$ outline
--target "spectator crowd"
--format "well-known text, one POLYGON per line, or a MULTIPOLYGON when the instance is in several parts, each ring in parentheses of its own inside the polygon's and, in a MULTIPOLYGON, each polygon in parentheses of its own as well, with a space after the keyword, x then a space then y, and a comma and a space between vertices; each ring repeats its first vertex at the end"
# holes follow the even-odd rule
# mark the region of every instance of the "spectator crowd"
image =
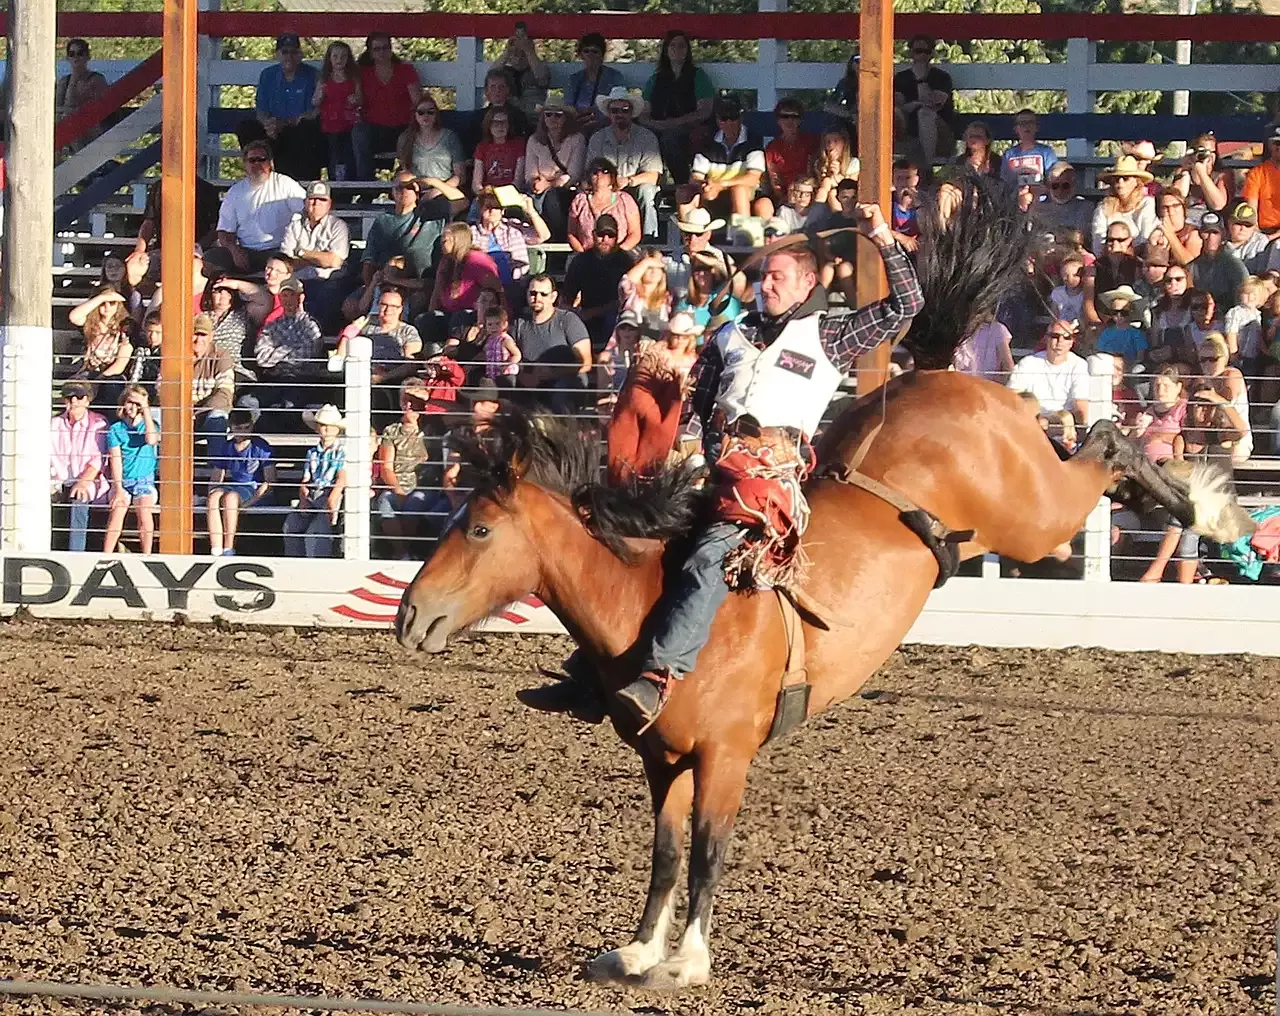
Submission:
MULTIPOLYGON (((627 89, 598 33, 578 40, 578 66, 558 91, 534 41, 520 24, 484 80, 484 106, 451 122, 387 34, 370 34, 359 57, 343 42, 329 44, 319 68, 304 62, 297 35, 276 39, 276 62, 261 73, 253 115, 239 125, 244 176, 223 193, 201 181, 190 285, 200 310, 191 327, 192 398, 208 471, 205 498, 211 552, 234 554, 241 510, 278 506, 288 553, 331 555, 346 485, 342 368, 354 338, 371 342, 374 422, 373 510, 388 554, 408 555, 456 505, 458 467, 448 453, 451 428, 483 422, 507 398, 564 413, 605 416, 634 359, 653 347, 683 368, 714 329, 755 309, 758 292, 734 261, 770 237, 804 231, 814 237, 824 282, 835 304, 853 302, 853 246, 816 232, 854 224, 858 194, 856 57, 823 104, 822 127, 796 98, 779 101, 768 140, 753 129, 737 96, 717 91, 683 31, 668 32, 644 89, 627 89), (370 217, 359 248, 334 202, 387 169, 391 203, 354 206, 370 217), (265 435, 316 432, 297 483, 281 489, 278 454, 265 435)), ((919 244, 918 216, 967 173, 1004 185, 1036 240, 1019 293, 975 327, 955 358, 954 369, 991 378, 1020 392, 1052 438, 1070 449, 1089 417, 1089 355, 1108 355, 1119 422, 1157 459, 1201 456, 1237 465, 1252 456, 1280 395, 1280 126, 1265 137, 1263 162, 1242 173, 1225 167, 1212 133, 1191 139, 1185 155, 1167 156, 1149 141, 1126 142, 1086 193, 1081 172, 1039 136, 1037 114, 1024 108, 1014 118, 1016 139, 1000 152, 981 120, 957 132, 951 77, 933 63, 934 39, 911 39, 909 65, 895 76, 895 155, 889 223, 897 243, 914 255, 919 244)), ((115 547, 132 506, 141 550, 150 550, 160 418, 156 400, 161 342, 157 195, 132 253, 103 263, 101 283, 69 316, 85 340, 54 423, 53 490, 72 549, 83 549, 93 506, 105 512, 106 549, 115 547)), ((95 94, 84 60, 65 91, 69 109, 95 94)), ((1180 535, 1170 553, 1191 552, 1180 535)))

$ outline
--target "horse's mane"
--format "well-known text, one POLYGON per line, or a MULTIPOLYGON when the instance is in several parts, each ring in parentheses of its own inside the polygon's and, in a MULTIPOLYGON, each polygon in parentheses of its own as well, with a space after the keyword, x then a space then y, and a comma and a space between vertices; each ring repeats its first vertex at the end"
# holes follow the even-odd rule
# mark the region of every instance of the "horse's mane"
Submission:
POLYGON ((483 431, 464 430, 452 441, 467 467, 467 483, 480 495, 504 503, 522 481, 569 499, 589 532, 621 560, 630 561, 635 557, 625 541, 632 539, 668 540, 688 534, 698 516, 704 496, 690 470, 665 467, 612 484, 604 482, 602 442, 598 427, 505 405, 483 431))
POLYGON ((1015 198, 997 182, 970 175, 951 184, 961 190, 959 204, 943 223, 936 201, 919 209, 918 219, 922 233, 918 269, 924 302, 902 341, 914 357, 916 369, 947 369, 956 349, 971 332, 975 319, 994 314, 999 304, 1024 285, 1031 238, 1027 217, 1018 212, 1015 198))

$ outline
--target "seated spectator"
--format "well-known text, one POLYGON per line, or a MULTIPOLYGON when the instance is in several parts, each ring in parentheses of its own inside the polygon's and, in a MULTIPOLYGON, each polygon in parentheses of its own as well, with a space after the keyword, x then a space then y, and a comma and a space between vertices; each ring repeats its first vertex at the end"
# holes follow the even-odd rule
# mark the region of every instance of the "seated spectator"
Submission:
MULTIPOLYGON (((832 229, 841 227, 856 228, 858 220, 857 206, 858 202, 858 183, 854 180, 843 180, 837 187, 835 193, 837 211, 830 211, 820 219, 817 225, 824 229, 832 229)), ((851 246, 846 253, 852 258, 855 247, 851 246)))
POLYGON ((399 559, 410 559, 416 546, 408 541, 421 540, 426 513, 435 496, 436 477, 421 425, 422 416, 429 399, 429 391, 420 378, 410 378, 401 385, 400 398, 401 419, 385 426, 378 444, 377 463, 381 489, 375 497, 373 509, 380 521, 382 535, 391 541, 393 554, 399 559))
POLYGON ((394 53, 392 37, 383 31, 368 34, 365 51, 359 59, 364 104, 362 120, 353 127, 352 138, 357 177, 361 180, 375 179, 375 159, 383 153, 394 150, 401 135, 413 124, 415 109, 423 94, 416 68, 394 53))
MULTIPOLYGON (((830 214, 827 207, 815 202, 819 182, 813 176, 803 175, 792 182, 785 196, 785 202, 775 209, 773 219, 777 224, 779 236, 821 227, 830 214)), ((855 205, 857 192, 856 181, 849 181, 846 190, 852 192, 855 205)), ((839 207, 840 185, 837 185, 831 196, 839 207)))
POLYGON ((1047 185, 1044 199, 1034 206, 1037 218, 1047 227, 1054 230, 1075 230, 1086 235, 1092 227, 1094 207, 1091 201, 1076 193, 1076 172, 1071 164, 1063 160, 1058 160, 1046 171, 1047 185))
POLYGON ((694 266, 707 258, 718 260, 716 253, 709 248, 702 251, 690 253, 684 290, 678 296, 669 290, 669 277, 664 256, 656 251, 649 252, 634 263, 621 280, 618 287, 619 305, 623 312, 631 311, 638 315, 642 329, 654 335, 659 334, 669 318, 676 298, 686 300, 694 266))
POLYGON ((279 296, 280 288, 284 281, 293 276, 293 262, 286 255, 276 252, 269 256, 263 270, 263 283, 234 278, 228 275, 215 275, 215 287, 234 291, 243 300, 247 319, 255 329, 276 319, 285 312, 279 296))
POLYGON ((377 271, 384 270, 392 257, 404 257, 403 277, 396 277, 396 284, 414 292, 426 292, 425 274, 433 267, 434 249, 446 226, 455 214, 466 207, 466 201, 458 191, 433 199, 420 199, 420 188, 416 179, 408 171, 395 174, 392 187, 393 211, 379 214, 370 226, 362 259, 363 280, 368 285, 377 271))
POLYGON ((473 151, 482 136, 483 122, 490 112, 500 110, 506 113, 509 125, 509 135, 526 140, 533 132, 534 123, 520 106, 512 100, 512 82, 510 73, 504 68, 492 67, 486 74, 484 85, 485 105, 473 113, 470 124, 462 139, 465 149, 473 151))
POLYGON ((592 161, 587 168, 583 187, 574 198, 569 209, 568 243, 574 250, 581 253, 594 243, 594 229, 597 218, 605 214, 611 215, 617 226, 618 246, 624 250, 633 250, 641 241, 641 220, 639 208, 632 197, 619 189, 619 180, 616 168, 608 159, 601 158, 592 161))
POLYGON ((1001 156, 992 151, 991 144, 992 140, 989 128, 984 121, 974 120, 967 125, 963 137, 964 151, 955 157, 954 164, 962 168, 967 172, 992 179, 1000 179, 1002 166, 1001 156))
MULTIPOLYGON (((1188 265, 1199 256, 1202 246, 1201 236, 1196 227, 1187 221, 1186 210, 1184 200, 1174 191, 1166 190, 1157 197, 1157 206, 1160 217, 1160 232, 1167 241, 1172 261, 1179 264, 1188 265)), ((1220 220, 1214 212, 1214 218, 1220 220)))
POLYGON ((1037 140, 1038 128, 1038 119, 1034 111, 1024 107, 1016 113, 1014 123, 1017 141, 1005 151, 1002 158, 1001 177, 1012 186, 1032 186, 1038 194, 1043 194, 1043 185, 1047 182, 1048 173, 1059 159, 1053 149, 1037 140))
POLYGON ((1224 321, 1224 332, 1232 362, 1241 365, 1246 377, 1256 377, 1261 373, 1262 341, 1262 320, 1261 309, 1266 302, 1268 291, 1266 284, 1260 279, 1251 276, 1239 287, 1237 304, 1227 311, 1224 321))
POLYGON ((649 107, 647 114, 638 121, 657 135, 663 161, 676 184, 680 186, 689 180, 694 153, 701 145, 712 113, 715 90, 706 72, 694 65, 688 34, 679 30, 666 32, 660 48, 656 69, 643 88, 643 96, 649 107))
POLYGON ((387 286, 380 294, 376 316, 368 319, 359 318, 344 328, 339 338, 337 354, 340 359, 345 357, 347 342, 356 335, 364 335, 370 338, 373 346, 371 357, 371 379, 373 384, 381 386, 400 382, 415 372, 414 359, 422 349, 422 340, 416 328, 401 319, 404 306, 404 295, 398 288, 387 286))
MULTIPOLYGON (((711 244, 712 232, 725 226, 724 219, 712 218, 709 212, 700 207, 684 210, 676 216, 675 223, 681 236, 682 245, 680 250, 673 252, 662 259, 665 284, 675 299, 682 299, 687 292, 693 257, 697 252, 707 252, 724 263, 726 276, 735 270, 731 257, 711 244)), ((742 287, 735 289, 735 295, 742 299, 750 299, 750 288, 740 276, 742 287)))
POLYGON ((256 326, 250 320, 244 295, 240 291, 241 287, 249 289, 260 310, 264 302, 269 310, 273 297, 267 297, 265 288, 240 280, 218 277, 210 279, 198 306, 199 310, 209 314, 215 325, 214 344, 230 357, 237 374, 253 379, 242 363, 250 334, 256 326))
POLYGON ((834 212, 839 210, 836 192, 843 181, 849 179, 856 181, 860 174, 860 163, 843 128, 825 130, 821 136, 818 149, 813 162, 813 174, 818 182, 814 200, 818 205, 825 205, 834 212))
POLYGON ((471 228, 464 223, 451 223, 444 231, 441 259, 436 272, 429 308, 447 315, 454 315, 471 309, 479 290, 493 281, 502 282, 497 266, 489 254, 474 248, 471 228))
POLYGON ((261 72, 256 91, 256 117, 242 121, 236 129, 240 148, 247 150, 251 143, 268 140, 279 172, 296 180, 318 178, 324 163, 318 113, 313 103, 319 79, 316 69, 302 61, 299 36, 293 33, 282 33, 276 40, 276 64, 267 67, 261 72))
POLYGON ((1265 143, 1265 159, 1247 172, 1240 196, 1255 209, 1259 229, 1274 239, 1280 232, 1280 122, 1269 127, 1265 143))
POLYGON ((284 523, 285 555, 292 557, 324 558, 336 556, 333 534, 337 522, 346 485, 345 452, 338 438, 346 426, 336 406, 325 404, 315 416, 314 424, 319 434, 318 443, 309 449, 305 459, 297 509, 289 514, 284 523))
POLYGON ((292 216, 304 210, 306 191, 291 177, 275 171, 271 146, 266 141, 255 141, 244 148, 245 178, 232 185, 224 196, 217 224, 218 246, 205 253, 206 269, 224 274, 261 272, 271 254, 279 249, 292 216))
POLYGON ((320 326, 304 308, 304 286, 298 278, 292 276, 280 286, 280 298, 283 309, 282 315, 262 327, 255 342, 255 357, 258 380, 269 386, 262 404, 288 408, 305 406, 313 402, 310 379, 317 375, 324 350, 324 342, 320 326))
MULTIPOLYGON (((858 81, 860 62, 860 56, 852 53, 847 61, 843 76, 836 86, 829 94, 823 104, 823 111, 838 118, 846 124, 848 130, 856 137, 858 121, 858 81)), ((804 171, 808 170, 807 164, 804 171)))
POLYGON ((191 389, 192 404, 195 410, 195 430, 201 434, 225 434, 227 416, 233 404, 235 389, 235 376, 231 358, 213 343, 213 322, 210 316, 202 313, 195 316, 192 327, 192 343, 193 359, 191 389))
POLYGON ((630 195, 639 207, 643 236, 656 238, 658 231, 657 208, 657 184, 663 168, 657 136, 650 130, 634 122, 647 111, 641 94, 619 86, 597 98, 598 108, 608 116, 608 128, 594 131, 588 142, 585 155, 588 164, 606 160, 616 167, 618 189, 630 195))
POLYGON ((427 396, 422 427, 428 437, 439 440, 458 422, 460 396, 466 381, 466 375, 462 367, 451 357, 438 350, 423 348, 426 356, 418 378, 425 387, 427 396))
POLYGON ((135 510, 140 551, 144 555, 151 554, 154 532, 154 510, 157 499, 156 481, 160 435, 145 390, 137 386, 127 386, 120 397, 117 419, 108 429, 105 442, 108 454, 108 478, 110 482, 110 508, 103 548, 104 555, 114 553, 121 537, 125 517, 131 504, 135 510))
POLYGON ((951 76, 931 63, 937 41, 929 35, 917 34, 908 42, 912 65, 893 76, 895 118, 907 139, 918 141, 921 149, 917 156, 929 165, 937 156, 950 156, 954 149, 954 132, 952 126, 954 114, 953 88, 951 76))
POLYGON ((271 487, 276 481, 271 446, 262 438, 252 433, 254 422, 251 412, 246 409, 232 409, 228 419, 229 435, 210 450, 212 471, 209 484, 206 516, 211 556, 233 556, 240 511, 266 502, 271 487))
POLYGON ((1156 213, 1154 199, 1147 195, 1143 186, 1154 178, 1148 171, 1140 169, 1132 156, 1120 155, 1112 167, 1098 174, 1098 181, 1108 187, 1108 191, 1096 208, 1092 222, 1093 250, 1100 257, 1105 251, 1105 240, 1108 228, 1112 223, 1124 223, 1135 243, 1144 243, 1159 227, 1159 219, 1156 213))
POLYGON ((471 313, 457 316, 457 323, 450 328, 449 336, 442 351, 458 362, 473 367, 468 372, 473 379, 477 376, 482 376, 485 359, 485 345, 484 320, 489 310, 495 308, 506 308, 506 296, 497 278, 488 281, 476 294, 471 313))
POLYGON ((1202 245, 1199 254, 1188 266, 1192 285, 1196 288, 1211 292, 1218 307, 1231 307, 1240 288, 1249 274, 1243 263, 1224 246, 1224 228, 1221 216, 1215 212, 1207 212, 1202 215, 1199 230, 1202 245))
MULTIPOLYGON (((103 97, 107 89, 107 82, 103 74, 89 68, 90 50, 88 42, 81 38, 72 38, 66 44, 65 54, 71 66, 71 73, 58 78, 54 91, 55 119, 59 121, 66 119, 81 108, 103 97)), ((86 129, 66 148, 69 153, 77 151, 102 134, 104 126, 100 124, 86 129)))
POLYGON ((565 92, 565 101, 576 110, 579 129, 588 132, 604 125, 599 104, 600 96, 610 96, 616 89, 624 88, 624 80, 621 72, 603 63, 607 47, 606 41, 601 34, 593 32, 585 35, 578 42, 576 52, 582 68, 571 73, 565 92))
POLYGON ((1054 413, 1064 410, 1071 412, 1079 423, 1088 420, 1089 373, 1086 361, 1071 351, 1075 338, 1075 333, 1067 322, 1053 321, 1043 336, 1047 347, 1018 361, 1006 385, 1015 392, 1026 392, 1034 395, 1039 402, 1041 413, 1054 413))
POLYGON ((994 315, 988 314, 976 321, 976 326, 960 345, 953 356, 953 367, 957 371, 975 376, 983 377, 1004 385, 1014 368, 1011 350, 1011 334, 1009 329, 995 319, 994 315))
POLYGON ((1102 312, 1104 326, 1096 341, 1095 347, 1097 352, 1122 356, 1127 362, 1135 362, 1142 358, 1148 347, 1146 336, 1134 321, 1140 322, 1143 309, 1142 300, 1130 286, 1125 285, 1098 295, 1097 301, 1102 312))
POLYGON ((131 273, 125 261, 113 255, 107 255, 103 260, 97 285, 108 285, 124 298, 126 309, 130 316, 136 319, 141 316, 142 296, 136 287, 141 280, 134 277, 135 273, 131 273))
POLYGON ((1197 360, 1196 344, 1191 334, 1190 292, 1188 270, 1182 266, 1169 266, 1164 279, 1164 292, 1152 310, 1152 323, 1148 335, 1149 347, 1143 361, 1149 370, 1158 368, 1166 364, 1183 364, 1192 370, 1197 360))
POLYGON ((347 288, 344 269, 350 250, 349 228, 344 221, 332 213, 333 201, 329 184, 324 181, 315 181, 308 188, 303 212, 293 217, 285 232, 281 247, 281 252, 294 261, 293 276, 302 282, 310 311, 316 320, 331 330, 336 330, 342 300, 347 288))
POLYGON ((472 193, 478 195, 488 188, 522 185, 525 179, 524 159, 527 141, 512 134, 510 114, 503 106, 488 108, 482 122, 482 140, 475 148, 472 181, 472 193))
POLYGON ((316 109, 326 151, 329 179, 337 182, 356 179, 356 168, 352 130, 361 122, 365 100, 361 72, 348 43, 336 41, 328 45, 312 102, 316 109))
POLYGON ((568 415, 580 408, 574 394, 582 390, 592 366, 591 343, 585 325, 572 311, 556 308, 557 293, 554 281, 545 274, 530 278, 527 293, 528 308, 517 321, 514 335, 522 356, 517 384, 532 394, 537 401, 547 404, 552 411, 568 415))
POLYGON ((517 22, 513 33, 509 37, 495 67, 506 71, 510 82, 512 101, 527 115, 533 113, 536 107, 545 101, 550 80, 550 69, 538 56, 535 40, 531 38, 525 22, 517 22))
MULTIPOLYGON (((471 426, 478 434, 490 427, 493 419, 501 409, 502 392, 492 379, 483 376, 472 387, 468 396, 471 402, 471 426)), ((446 478, 451 470, 452 465, 456 460, 455 453, 451 453, 447 459, 446 478)))
POLYGON ((524 194, 522 210, 526 221, 508 215, 497 196, 491 191, 480 195, 477 201, 478 223, 470 227, 472 250, 487 254, 496 267, 498 275, 504 287, 523 286, 523 280, 528 272, 530 260, 528 245, 547 242, 551 231, 538 213, 531 197, 524 194))
POLYGON ((764 152, 769 198, 761 198, 762 213, 768 217, 777 216, 777 210, 787 199, 792 186, 800 179, 809 177, 811 164, 818 152, 818 137, 801 129, 804 113, 803 105, 796 98, 786 97, 777 102, 774 113, 778 133, 766 146, 764 152), (769 201, 769 208, 764 207, 765 200, 769 201))
POLYGON ((1239 465, 1252 455, 1253 444, 1246 382, 1239 369, 1230 365, 1230 356, 1225 339, 1219 331, 1206 334, 1199 347, 1200 376, 1191 378, 1187 428, 1197 428, 1200 434, 1185 434, 1188 455, 1198 453, 1239 465))
POLYGON ((740 318, 744 312, 741 302, 731 293, 722 309, 716 313, 712 313, 712 298, 726 280, 724 266, 718 259, 705 253, 694 255, 688 289, 684 298, 677 302, 674 309, 677 315, 683 312, 691 316, 700 336, 709 328, 740 318))
POLYGON ((1257 214, 1251 205, 1244 201, 1240 201, 1231 207, 1228 217, 1226 250, 1238 258, 1250 274, 1259 275, 1271 267, 1272 255, 1269 238, 1257 228, 1257 214))
POLYGON ((1049 299, 1052 310, 1056 318, 1067 321, 1077 328, 1084 318, 1083 306, 1085 297, 1084 282, 1084 262, 1078 255, 1068 254, 1060 264, 1060 273, 1061 283, 1051 291, 1049 299))
POLYGON ((115 401, 133 350, 131 341, 132 323, 124 297, 109 285, 103 284, 96 287, 91 296, 71 309, 68 315, 71 325, 81 328, 84 338, 84 347, 73 376, 77 379, 98 382, 98 395, 105 405, 115 401))
POLYGON ((498 383, 508 387, 514 386, 522 354, 510 332, 510 318, 503 306, 492 306, 485 313, 483 321, 485 368, 484 375, 498 383))
POLYGON ((562 306, 573 309, 586 326, 595 352, 602 350, 612 333, 618 310, 619 284, 634 262, 634 255, 618 247, 618 224, 612 215, 605 213, 595 219, 592 244, 580 255, 571 261, 559 293, 562 306))
POLYGON ((132 358, 123 376, 125 382, 132 385, 140 385, 147 390, 149 398, 154 400, 160 376, 160 367, 162 355, 163 336, 161 315, 157 312, 153 312, 145 317, 139 335, 139 341, 135 344, 132 358))
POLYGON ((562 104, 550 104, 539 108, 536 130, 527 143, 525 161, 525 189, 533 195, 536 208, 551 228, 553 237, 559 242, 567 235, 568 210, 573 188, 581 181, 585 157, 585 141, 577 129, 577 121, 571 110, 562 104))
MULTIPOLYGON (((126 259, 126 265, 132 269, 136 280, 134 286, 143 285, 150 290, 159 280, 162 245, 162 180, 158 179, 147 187, 146 202, 134 249, 126 259)), ((216 227, 222 195, 217 187, 197 174, 195 181, 195 225, 196 245, 203 250, 212 247, 216 242, 216 227)))
POLYGON ((108 488, 104 461, 108 425, 106 419, 89 408, 93 395, 92 386, 80 381, 68 381, 62 385, 61 394, 64 404, 64 412, 52 418, 50 426, 50 465, 51 491, 55 514, 53 529, 55 533, 67 532, 67 550, 77 552, 86 550, 91 505, 104 503, 108 488))
POLYGON ((765 168, 763 140, 746 127, 741 106, 736 98, 730 96, 717 99, 713 108, 719 129, 694 157, 690 181, 697 185, 698 205, 714 214, 747 216, 753 214, 752 204, 763 179, 765 168))
POLYGON ((449 189, 458 187, 462 180, 466 155, 457 136, 448 128, 441 126, 439 106, 429 94, 424 93, 414 108, 414 122, 400 135, 396 147, 398 168, 412 173, 419 181, 427 198, 439 197, 442 192, 438 183, 443 180, 449 189))
POLYGON ((1149 326, 1154 305, 1164 293, 1164 280, 1170 265, 1170 257, 1167 251, 1149 247, 1143 260, 1143 275, 1133 287, 1146 303, 1148 308, 1147 322, 1149 326))
MULTIPOLYGON (((1212 294, 1206 291, 1193 288, 1189 290, 1187 299, 1190 335, 1197 348, 1203 343, 1207 335, 1213 332, 1221 332, 1224 326, 1224 322, 1218 312, 1217 304, 1212 294)), ((1189 362, 1194 366, 1194 359, 1189 362)))
POLYGON ((1142 261, 1133 254, 1133 236, 1130 227, 1121 220, 1108 225, 1103 252, 1094 265, 1092 272, 1085 273, 1083 309, 1086 321, 1091 325, 1100 323, 1102 308, 1098 307, 1096 301, 1097 294, 1113 290, 1123 285, 1134 286, 1142 273, 1142 261))
MULTIPOLYGON (((904 174, 915 171, 915 167, 905 160, 898 160, 894 165, 894 186, 891 198, 891 212, 889 223, 894 238, 901 247, 911 255, 918 251, 920 230, 918 221, 919 195, 916 184, 905 178, 904 174)), ((918 171, 913 178, 918 180, 918 171)))
POLYGON ((1189 220, 1197 225, 1202 212, 1210 210, 1226 214, 1234 188, 1234 173, 1221 166, 1218 156, 1218 143, 1214 133, 1210 132, 1194 137, 1173 176, 1169 185, 1183 197, 1187 207, 1189 220))

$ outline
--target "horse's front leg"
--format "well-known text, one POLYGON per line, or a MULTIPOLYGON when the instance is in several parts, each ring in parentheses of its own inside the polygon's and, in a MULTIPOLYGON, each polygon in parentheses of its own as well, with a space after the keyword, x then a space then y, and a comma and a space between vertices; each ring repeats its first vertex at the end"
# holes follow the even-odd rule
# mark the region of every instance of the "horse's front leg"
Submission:
POLYGON ((676 951, 668 958, 649 969, 642 979, 644 986, 652 988, 669 989, 707 983, 711 967, 709 944, 713 896, 722 874, 735 819, 742 800, 750 757, 729 757, 721 755, 699 759, 694 768, 695 792, 693 815, 693 835, 689 869, 689 905, 686 927, 676 951))
POLYGON ((672 904, 683 854, 684 824, 692 805, 694 782, 692 769, 687 766, 669 766, 645 756, 644 761, 655 813, 655 823, 650 885, 641 921, 633 941, 625 946, 599 955, 589 963, 586 972, 589 979, 603 981, 633 981, 665 958, 672 915, 672 904))

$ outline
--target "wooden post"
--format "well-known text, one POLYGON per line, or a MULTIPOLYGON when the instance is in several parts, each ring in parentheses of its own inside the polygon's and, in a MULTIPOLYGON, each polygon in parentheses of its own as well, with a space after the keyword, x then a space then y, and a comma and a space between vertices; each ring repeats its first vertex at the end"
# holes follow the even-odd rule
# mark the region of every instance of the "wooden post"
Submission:
POLYGON ((160 553, 192 554, 193 526, 192 500, 194 489, 191 326, 194 312, 191 281, 194 238, 194 178, 196 170, 197 40, 197 0, 164 0, 162 159, 162 255, 161 276, 164 298, 161 309, 163 333, 160 386, 161 419, 160 524, 160 553))
POLYGON ((10 126, 4 177, 4 327, 0 342, 0 484, 1 548, 12 551, 47 551, 50 544, 49 459, 49 408, 52 377, 51 284, 53 236, 53 153, 56 20, 54 0, 11 0, 9 7, 7 95, 10 126))
MULTIPOLYGON (((893 0, 863 0, 860 10, 858 117, 860 173, 859 196, 861 201, 878 203, 888 214, 892 173, 893 101, 893 0)), ((864 306, 887 295, 887 287, 880 258, 872 255, 869 246, 860 242, 857 263, 856 289, 858 306, 864 306)), ((871 391, 886 382, 891 346, 887 342, 859 359, 857 374, 857 389, 859 396, 871 391)))

